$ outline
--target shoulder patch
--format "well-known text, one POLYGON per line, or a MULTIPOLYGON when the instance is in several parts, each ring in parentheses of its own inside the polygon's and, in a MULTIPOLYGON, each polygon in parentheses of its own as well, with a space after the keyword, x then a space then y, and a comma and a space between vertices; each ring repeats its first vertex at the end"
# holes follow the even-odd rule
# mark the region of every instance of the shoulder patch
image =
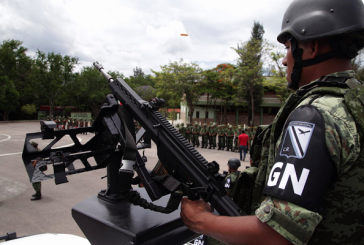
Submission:
POLYGON ((319 212, 322 207, 322 200, 331 181, 334 170, 333 162, 326 147, 325 130, 325 124, 324 119, 320 111, 312 105, 305 105, 295 109, 288 118, 285 124, 281 143, 264 190, 264 194, 277 197, 305 208, 312 211, 319 212))
POLYGON ((224 187, 227 189, 231 189, 233 184, 231 178, 231 176, 229 176, 225 179, 225 183, 224 187))
POLYGON ((315 124, 311 123, 294 121, 290 122, 285 133, 280 153, 281 156, 292 157, 300 159, 304 158, 314 130, 315 124))

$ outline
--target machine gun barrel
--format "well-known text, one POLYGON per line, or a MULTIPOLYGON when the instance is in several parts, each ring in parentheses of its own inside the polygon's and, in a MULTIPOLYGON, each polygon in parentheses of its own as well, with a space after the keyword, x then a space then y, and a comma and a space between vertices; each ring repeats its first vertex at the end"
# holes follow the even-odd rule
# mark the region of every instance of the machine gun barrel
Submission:
POLYGON ((97 61, 93 63, 96 69, 103 74, 109 83, 113 82, 114 81, 112 77, 104 71, 104 69, 101 64, 100 65, 97 61))
MULTIPOLYGON (((163 165, 169 174, 181 182, 181 186, 184 193, 188 195, 190 199, 197 199, 201 198, 212 205, 220 215, 235 216, 240 216, 244 214, 227 194, 219 178, 220 174, 218 172, 219 166, 216 162, 208 163, 205 158, 180 135, 158 110, 159 109, 158 100, 148 102, 140 98, 130 87, 127 83, 120 78, 114 79, 105 75, 109 82, 109 86, 113 94, 129 112, 142 126, 145 129, 157 146, 157 154, 163 165)), ((95 61, 94 65, 98 70, 104 74, 103 67, 95 61)))

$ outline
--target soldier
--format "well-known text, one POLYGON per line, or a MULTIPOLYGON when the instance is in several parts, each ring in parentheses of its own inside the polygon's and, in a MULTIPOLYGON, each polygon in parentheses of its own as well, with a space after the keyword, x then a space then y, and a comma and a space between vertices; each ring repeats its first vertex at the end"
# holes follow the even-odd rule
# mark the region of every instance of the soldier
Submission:
POLYGON ((218 128, 217 132, 218 136, 218 143, 219 145, 218 150, 224 150, 224 139, 225 135, 224 137, 225 132, 223 128, 223 125, 219 125, 218 128))
POLYGON ((199 140, 200 130, 199 130, 197 122, 196 121, 194 127, 192 131, 193 137, 193 146, 195 147, 199 147, 199 140))
MULTIPOLYGON (((84 123, 84 127, 89 127, 89 122, 87 118, 86 118, 84 123)), ((87 135, 87 132, 85 132, 85 135, 87 135)))
POLYGON ((180 125, 178 122, 175 127, 177 131, 179 131, 180 125))
POLYGON ((208 124, 204 123, 202 129, 201 128, 202 142, 202 147, 200 148, 207 148, 209 133, 209 129, 208 131, 207 125, 208 124))
POLYGON ((210 234, 227 243, 249 243, 266 244, 269 235, 269 243, 282 244, 364 244, 363 225, 364 182, 363 149, 364 121, 362 116, 363 106, 361 95, 364 94, 363 83, 355 79, 355 74, 352 70, 351 61, 364 46, 364 6, 361 0, 342 1, 338 0, 323 1, 311 0, 294 0, 286 11, 282 24, 282 31, 277 39, 286 46, 287 52, 283 62, 287 69, 287 79, 290 88, 297 91, 284 102, 272 124, 259 138, 262 142, 263 151, 258 156, 252 156, 252 166, 259 167, 252 196, 260 196, 263 200, 258 208, 252 208, 256 215, 235 218, 216 216, 209 213, 210 209, 205 203, 198 201, 194 202, 183 199, 181 207, 181 215, 188 228, 198 233, 210 234))
POLYGON ((213 148, 214 150, 216 146, 216 138, 217 132, 216 125, 217 124, 213 123, 210 130, 209 135, 209 141, 210 145, 209 149, 213 148))
POLYGON ((182 122, 180 127, 179 128, 179 132, 182 136, 186 138, 186 127, 184 127, 184 123, 182 122))
POLYGON ((191 145, 192 131, 193 127, 191 127, 191 123, 187 122, 186 125, 186 139, 191 145))
POLYGON ((237 152, 239 151, 239 145, 238 138, 242 130, 241 125, 238 125, 238 126, 234 133, 235 133, 234 144, 234 151, 237 152))
POLYGON ((61 129, 64 130, 65 130, 66 124, 66 118, 64 117, 62 117, 61 122, 62 126, 61 124, 61 129))
MULTIPOLYGON (((32 195, 31 201, 40 200, 42 198, 41 191, 41 181, 32 183, 32 185, 36 193, 32 195)), ((31 141, 30 143, 37 151, 41 151, 38 147, 38 143, 34 141, 31 141)), ((36 165, 36 162, 39 160, 35 160, 32 162, 34 169, 36 165)))
POLYGON ((74 118, 73 123, 74 128, 77 128, 78 126, 78 119, 76 118, 74 118))
POLYGON ((223 183, 228 196, 232 198, 233 198, 236 188, 236 184, 240 173, 237 169, 241 166, 240 161, 239 159, 235 158, 230 158, 228 162, 228 171, 229 173, 225 178, 223 183))
POLYGON ((229 125, 229 126, 226 132, 227 146, 227 150, 225 151, 230 151, 228 150, 234 151, 233 148, 233 140, 235 132, 233 129, 232 125, 229 125))
POLYGON ((67 130, 70 129, 71 125, 71 118, 69 117, 66 122, 67 126, 66 125, 67 130))

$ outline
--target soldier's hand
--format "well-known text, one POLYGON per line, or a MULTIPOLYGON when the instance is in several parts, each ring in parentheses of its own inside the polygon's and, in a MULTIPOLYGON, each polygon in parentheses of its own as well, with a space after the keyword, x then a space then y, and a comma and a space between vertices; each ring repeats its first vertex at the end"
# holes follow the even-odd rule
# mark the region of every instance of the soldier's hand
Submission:
POLYGON ((187 198, 183 198, 181 202, 181 212, 180 214, 183 221, 187 227, 191 230, 195 232, 200 233, 202 226, 204 222, 204 218, 208 215, 211 214, 211 209, 209 205, 205 202, 202 200, 192 201, 187 198))

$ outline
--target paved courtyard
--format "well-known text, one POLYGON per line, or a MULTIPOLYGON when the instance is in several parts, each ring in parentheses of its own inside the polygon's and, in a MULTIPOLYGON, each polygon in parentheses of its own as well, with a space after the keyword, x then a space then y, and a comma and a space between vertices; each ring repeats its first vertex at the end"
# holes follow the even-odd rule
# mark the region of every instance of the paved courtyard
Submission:
MULTIPOLYGON (((25 123, 0 123, 0 215, 1 219, 0 226, 0 235, 15 231, 18 236, 23 236, 44 233, 64 233, 84 236, 71 215, 71 210, 74 205, 92 196, 95 196, 102 189, 106 189, 107 179, 100 179, 107 174, 105 169, 99 170, 68 176, 69 182, 61 185, 55 185, 54 180, 42 181, 42 199, 38 201, 30 201, 31 196, 34 192, 25 169, 21 156, 26 133, 40 132, 40 127, 39 122, 27 122, 25 123)), ((220 165, 220 172, 227 171, 227 163, 228 159, 234 157, 239 159, 239 154, 225 151, 221 151, 197 148, 198 151, 209 161, 217 161, 220 165)), ((157 150, 154 144, 151 149, 146 149, 144 154, 148 157, 147 168, 152 169, 157 161, 157 150)), ((86 135, 78 135, 83 144, 93 137, 93 133, 86 135)), ((55 147, 67 145, 72 143, 72 139, 65 139, 55 147)), ((41 149, 49 143, 38 140, 39 148, 41 149)), ((242 163, 242 169, 249 165, 248 156, 246 161, 242 163)), ((75 163, 76 167, 81 163, 75 163)), ((47 171, 53 171, 49 167, 47 171)))

